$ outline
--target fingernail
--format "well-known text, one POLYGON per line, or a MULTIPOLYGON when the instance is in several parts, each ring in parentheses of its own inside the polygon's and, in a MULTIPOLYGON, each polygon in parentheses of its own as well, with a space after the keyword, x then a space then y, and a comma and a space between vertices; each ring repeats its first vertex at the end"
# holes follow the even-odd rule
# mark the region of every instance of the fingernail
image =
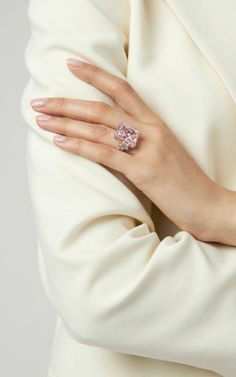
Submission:
POLYGON ((45 106, 46 104, 46 99, 45 99, 37 98, 39 99, 35 99, 31 101, 31 106, 35 108, 39 108, 45 106))
POLYGON ((37 120, 41 122, 42 120, 42 122, 46 122, 52 118, 52 116, 43 114, 39 114, 41 115, 37 115, 36 118, 37 120))
POLYGON ((54 137, 54 141, 57 142, 61 143, 59 142, 65 142, 66 139, 65 136, 61 135, 58 135, 54 137))
POLYGON ((76 68, 81 68, 83 62, 80 60, 72 58, 68 58, 67 60, 67 64, 72 66, 76 68))

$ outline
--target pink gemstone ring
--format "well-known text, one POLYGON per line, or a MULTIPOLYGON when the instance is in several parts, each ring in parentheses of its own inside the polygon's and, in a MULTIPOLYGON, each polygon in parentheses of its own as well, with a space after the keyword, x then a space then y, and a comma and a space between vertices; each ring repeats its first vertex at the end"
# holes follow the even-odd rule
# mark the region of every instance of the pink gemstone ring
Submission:
POLYGON ((133 148, 136 146, 139 136, 139 132, 133 128, 129 127, 124 123, 123 122, 119 124, 115 132, 114 133, 114 138, 120 141, 120 142, 117 147, 119 150, 125 151, 130 149, 128 148, 133 148))

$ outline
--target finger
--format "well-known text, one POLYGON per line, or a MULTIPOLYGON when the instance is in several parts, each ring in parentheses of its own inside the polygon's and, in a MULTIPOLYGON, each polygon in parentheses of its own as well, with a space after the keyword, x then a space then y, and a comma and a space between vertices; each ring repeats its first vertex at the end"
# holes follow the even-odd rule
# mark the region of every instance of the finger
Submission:
POLYGON ((64 141, 59 142, 56 139, 57 136, 53 138, 53 143, 64 150, 79 156, 86 158, 95 162, 100 163, 108 167, 127 175, 128 172, 133 163, 133 159, 134 157, 125 152, 121 151, 110 146, 105 144, 96 143, 87 140, 75 138, 65 137, 64 141))
POLYGON ((114 129, 116 129, 119 123, 124 122, 130 126, 140 131, 140 128, 144 129, 146 128, 142 124, 123 112, 103 102, 66 98, 57 97, 53 98, 45 98, 35 99, 31 101, 31 105, 35 111, 51 115, 61 116, 69 118, 76 120, 80 120, 91 123, 98 123, 103 124, 114 129))
POLYGON ((75 76, 89 83, 108 95, 118 103, 121 108, 128 114, 140 121, 150 123, 154 122, 157 117, 156 116, 139 95, 132 87, 127 80, 122 79, 119 77, 114 75, 95 65, 75 59, 69 58, 67 61, 68 67, 75 76))
POLYGON ((47 131, 63 135, 74 138, 81 138, 89 140, 95 142, 109 145, 113 147, 117 147, 117 141, 112 134, 114 133, 113 129, 102 124, 91 123, 87 123, 82 121, 77 121, 67 118, 62 117, 50 116, 40 114, 36 117, 36 121, 39 126, 47 131))

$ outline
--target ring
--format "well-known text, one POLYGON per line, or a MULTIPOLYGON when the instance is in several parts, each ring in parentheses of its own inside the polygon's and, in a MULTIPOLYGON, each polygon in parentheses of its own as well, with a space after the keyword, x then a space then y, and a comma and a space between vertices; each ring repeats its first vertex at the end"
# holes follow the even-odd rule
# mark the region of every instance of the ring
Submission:
POLYGON ((124 123, 123 122, 119 124, 116 130, 113 135, 115 136, 113 137, 121 142, 119 143, 118 144, 117 149, 124 151, 130 150, 128 149, 130 148, 134 148, 137 144, 137 142, 139 138, 139 132, 133 128, 131 127, 129 127, 124 123))

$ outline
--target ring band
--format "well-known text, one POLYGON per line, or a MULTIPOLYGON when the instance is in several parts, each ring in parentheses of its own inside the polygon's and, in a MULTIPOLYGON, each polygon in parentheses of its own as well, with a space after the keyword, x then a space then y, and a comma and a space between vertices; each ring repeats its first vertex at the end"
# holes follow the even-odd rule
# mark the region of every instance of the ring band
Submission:
POLYGON ((138 139, 139 139, 139 132, 133 128, 128 126, 124 123, 123 122, 119 124, 116 130, 113 135, 115 139, 120 141, 117 146, 117 149, 124 151, 130 150, 128 149, 136 147, 138 139))

